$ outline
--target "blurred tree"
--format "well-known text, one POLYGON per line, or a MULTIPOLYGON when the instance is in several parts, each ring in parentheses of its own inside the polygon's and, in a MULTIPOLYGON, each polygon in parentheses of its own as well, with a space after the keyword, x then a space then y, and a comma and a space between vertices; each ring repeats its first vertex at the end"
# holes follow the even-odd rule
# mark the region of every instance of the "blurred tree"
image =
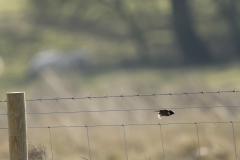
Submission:
MULTIPOLYGON (((122 1, 116 0, 109 1, 107 0, 100 0, 98 1, 94 0, 90 1, 76 0, 71 1, 53 0, 51 2, 44 0, 34 0, 30 2, 34 6, 33 17, 35 22, 43 24, 71 30, 83 30, 87 32, 90 32, 96 36, 102 36, 114 39, 131 39, 136 46, 137 53, 139 58, 139 62, 143 65, 147 65, 151 64, 149 53, 149 49, 144 35, 146 31, 146 26, 139 24, 139 19, 142 19, 141 15, 135 14, 139 10, 130 11, 129 6, 130 1, 120 0, 122 1), (125 33, 121 32, 122 28, 125 28, 125 33)), ((138 4, 142 6, 142 3, 134 3, 135 6, 139 7, 138 4)))
MULTIPOLYGON (((119 16, 126 24, 128 28, 130 36, 133 39, 137 46, 137 51, 139 55, 139 61, 141 65, 149 65, 151 64, 151 60, 149 54, 149 49, 145 38, 144 37, 144 33, 147 31, 142 30, 140 26, 137 22, 137 19, 132 14, 131 15, 127 9, 126 2, 123 0, 115 0, 115 9, 119 16)), ((139 18, 138 16, 137 18, 139 18)))
POLYGON ((175 32, 177 36, 178 40, 179 43, 184 55, 184 58, 185 64, 205 64, 213 62, 213 58, 209 52, 207 48, 195 32, 192 20, 190 15, 188 3, 190 1, 184 0, 172 0, 173 14, 173 20, 175 32))
MULTIPOLYGON (((213 63, 219 54, 211 54, 206 46, 196 33, 196 29, 193 22, 200 17, 206 10, 211 11, 203 15, 212 15, 204 19, 204 27, 200 26, 203 35, 206 34, 205 39, 210 38, 209 33, 213 33, 216 26, 211 20, 211 18, 217 16, 221 19, 216 12, 212 12, 212 6, 207 6, 205 10, 203 9, 196 13, 197 7, 193 9, 196 14, 193 20, 189 5, 190 1, 193 5, 200 4, 204 7, 207 3, 197 1, 181 0, 162 1, 152 0, 146 3, 142 0, 137 1, 133 0, 90 0, 92 1, 78 0, 67 1, 61 0, 33 0, 29 1, 32 11, 30 16, 35 23, 39 28, 44 27, 53 29, 57 28, 59 32, 64 31, 73 33, 77 32, 87 34, 98 39, 102 39, 108 44, 114 44, 111 51, 114 58, 120 58, 116 62, 126 66, 133 65, 143 65, 147 66, 152 65, 172 65, 173 63, 180 64, 183 60, 185 64, 204 64, 213 63), (177 48, 173 31, 182 50, 183 55, 176 52, 177 48), (131 53, 131 58, 128 54, 129 50, 131 53), (209 25, 214 27, 205 27, 209 25), (128 49, 123 48, 128 46, 128 49), (172 4, 172 10, 170 9, 172 4)), ((238 47, 238 33, 236 27, 237 23, 235 13, 231 13, 232 17, 229 20, 234 28, 231 34, 235 36, 235 42, 238 47)), ((98 53, 101 50, 96 49, 98 53)))

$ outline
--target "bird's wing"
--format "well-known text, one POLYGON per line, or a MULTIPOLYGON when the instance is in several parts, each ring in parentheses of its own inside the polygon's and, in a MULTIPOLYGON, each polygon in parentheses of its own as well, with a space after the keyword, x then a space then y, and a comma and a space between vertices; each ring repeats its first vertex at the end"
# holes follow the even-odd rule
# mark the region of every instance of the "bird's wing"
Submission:
POLYGON ((161 115, 159 114, 158 113, 158 118, 161 119, 161 115))

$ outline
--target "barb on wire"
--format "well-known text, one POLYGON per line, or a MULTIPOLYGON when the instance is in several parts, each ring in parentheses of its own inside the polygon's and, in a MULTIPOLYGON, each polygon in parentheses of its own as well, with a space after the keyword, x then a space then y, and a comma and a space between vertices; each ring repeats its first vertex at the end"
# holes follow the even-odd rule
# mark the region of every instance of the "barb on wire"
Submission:
POLYGON ((108 93, 105 97, 108 101, 108 93))
POLYGON ((92 95, 88 96, 88 100, 89 98, 91 101, 92 96, 90 96, 92 95))
POLYGON ((58 102, 59 98, 58 96, 57 98, 54 99, 58 102))
POLYGON ((153 95, 156 99, 157 94, 158 93, 154 93, 153 95))
POLYGON ((38 100, 37 98, 38 101, 42 102, 42 98, 41 96, 38 100))
MULTIPOLYGON (((93 99, 116 98, 122 98, 129 97, 127 98, 134 97, 147 97, 155 96, 153 97, 160 96, 168 96, 187 95, 187 96, 190 95, 207 94, 212 94, 229 93, 233 93, 240 92, 240 90, 235 90, 237 89, 231 90, 220 90, 220 89, 216 91, 202 91, 204 90, 197 92, 188 92, 190 91, 184 92, 178 92, 172 93, 170 90, 170 93, 162 93, 144 94, 129 94, 115 95, 97 96, 93 96, 79 97, 67 97, 47 98, 46 98, 28 99, 24 101, 49 101, 69 100, 86 99, 93 99)), ((0 102, 7 102, 7 100, 0 100, 0 102)))
POLYGON ((72 98, 72 100, 76 101, 75 100, 75 94, 72 98))

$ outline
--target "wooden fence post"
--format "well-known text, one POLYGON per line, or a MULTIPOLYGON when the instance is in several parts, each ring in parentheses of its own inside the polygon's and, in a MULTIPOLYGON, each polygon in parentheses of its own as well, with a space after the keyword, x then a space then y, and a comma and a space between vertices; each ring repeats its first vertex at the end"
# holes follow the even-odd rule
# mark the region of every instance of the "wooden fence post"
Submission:
POLYGON ((9 92, 5 95, 7 96, 8 120, 9 141, 9 143, 10 160, 26 160, 28 159, 28 155, 26 129, 26 114, 25 109, 26 111, 25 100, 25 93, 23 92, 9 92))

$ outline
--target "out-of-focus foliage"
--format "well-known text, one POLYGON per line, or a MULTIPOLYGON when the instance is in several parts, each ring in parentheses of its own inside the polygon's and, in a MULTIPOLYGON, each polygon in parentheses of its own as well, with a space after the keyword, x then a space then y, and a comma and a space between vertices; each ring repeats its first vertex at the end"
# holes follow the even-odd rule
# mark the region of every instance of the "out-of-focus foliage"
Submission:
MULTIPOLYGON (((239 60, 239 22, 239 15, 240 5, 239 1, 210 0, 206 1, 190 0, 184 0, 186 6, 182 7, 172 7, 175 0, 170 1, 166 0, 137 1, 131 0, 115 0, 85 1, 81 0, 65 1, 54 0, 50 1, 44 0, 39 1, 35 0, 25 0, 20 2, 16 0, 10 2, 4 1, 0 1, 0 53, 5 65, 2 79, 6 82, 4 86, 13 82, 18 85, 22 83, 30 60, 32 56, 42 50, 55 49, 62 51, 80 48, 88 52, 92 63, 92 67, 97 70, 124 67, 150 66, 159 67, 171 67, 189 64, 206 64, 202 62, 206 60, 207 64, 225 63, 239 60), (201 57, 201 53, 194 52, 197 48, 190 43, 184 42, 187 38, 184 34, 180 35, 181 29, 178 33, 175 25, 173 13, 178 13, 179 8, 181 11, 184 7, 189 18, 190 30, 186 30, 186 33, 191 32, 200 44, 202 43, 210 60, 205 58, 198 62, 201 57), (193 50, 189 50, 192 46, 193 50), (11 78, 12 82, 8 80, 11 78)), ((183 16, 179 24, 183 22, 184 18, 183 16)))
MULTIPOLYGON (((120 46, 114 49, 115 54, 122 54, 121 59, 128 63, 129 66, 133 61, 131 60, 141 60, 138 62, 146 62, 149 66, 149 62, 160 58, 152 58, 160 55, 159 50, 159 44, 169 44, 173 42, 174 38, 167 28, 171 23, 171 19, 166 19, 166 15, 170 11, 166 11, 167 13, 162 14, 166 8, 161 6, 167 6, 171 5, 167 1, 159 2, 154 0, 147 3, 143 1, 120 1, 116 0, 110 1, 102 0, 100 1, 51 1, 51 4, 47 1, 31 1, 34 7, 33 14, 34 22, 41 25, 42 24, 56 28, 69 31, 84 32, 108 41, 113 41, 116 43, 124 44, 127 48, 131 47, 133 51, 129 51, 126 49, 120 49, 125 46, 120 46), (134 54, 133 57, 130 55, 134 54)), ((112 52, 110 49, 108 52, 112 52)))
POLYGON ((153 0, 149 2, 142 1, 124 0, 120 1, 116 0, 108 1, 109 0, 93 1, 51 1, 51 3, 45 0, 41 1, 31 1, 34 9, 33 13, 34 21, 40 24, 68 30, 83 31, 98 37, 105 38, 111 41, 121 42, 126 41, 134 49, 133 53, 135 57, 129 57, 129 51, 124 49, 115 53, 117 54, 123 54, 122 60, 133 65, 135 60, 142 65, 166 65, 166 61, 171 64, 186 63, 211 63, 221 61, 226 61, 233 60, 233 57, 238 56, 240 35, 240 30, 238 16, 239 2, 232 0, 227 2, 222 0, 218 1, 213 0, 209 1, 193 1, 185 0, 180 3, 176 0, 168 1, 159 1, 153 0), (228 54, 222 52, 217 48, 225 41, 230 41, 224 47, 228 54), (179 41, 176 41, 176 34, 179 38, 179 41), (171 17, 175 15, 177 16, 175 19, 171 17), (179 42, 180 48, 176 47, 179 42), (180 24, 182 29, 178 30, 180 24), (181 54, 180 47, 183 51, 181 54))
MULTIPOLYGON (((81 48, 91 53, 93 62, 97 67, 142 66, 169 66, 184 65, 196 57, 201 56, 201 53, 194 52, 199 45, 195 47, 190 43, 184 43, 187 48, 193 47, 193 50, 186 49, 186 52, 181 42, 186 40, 190 32, 194 34, 196 39, 205 45, 206 53, 213 58, 209 61, 205 59, 209 64, 233 61, 238 60, 239 54, 239 17, 239 2, 232 0, 227 1, 221 0, 198 1, 196 0, 184 0, 186 5, 182 7, 178 5, 178 9, 173 5, 176 0, 169 1, 167 0, 136 1, 132 0, 114 0, 86 1, 82 0, 64 1, 54 0, 50 1, 44 0, 26 0, 21 2, 15 1, 9 2, 5 1, 1 1, 0 14, 0 51, 6 65, 5 69, 7 74, 11 72, 9 65, 14 68, 18 66, 14 71, 16 74, 24 73, 27 63, 33 54, 44 49, 56 49, 63 50, 75 48, 81 48), (183 27, 187 29, 186 34, 181 35, 176 30, 173 13, 179 14, 184 9, 189 17, 189 23, 184 23, 185 17, 178 18, 183 27), (188 29, 187 24, 191 24, 192 29, 188 29), (19 59, 13 59, 17 56, 22 57, 19 59)), ((199 58, 195 58, 195 63, 199 58)))
MULTIPOLYGON (((29 62, 32 56, 43 50, 54 49, 61 50, 65 55, 67 50, 78 48, 87 52, 91 61, 92 68, 97 70, 116 69, 122 67, 134 67, 143 66, 166 67, 183 66, 192 62, 193 64, 202 64, 203 61, 196 63, 201 53, 194 52, 197 48, 193 46, 193 51, 189 50, 192 45, 184 42, 187 52, 185 52, 181 40, 186 41, 185 34, 180 35, 176 30, 173 13, 179 13, 173 6, 173 1, 163 0, 159 1, 155 0, 148 1, 120 0, 115 0, 85 1, 81 0, 65 1, 54 0, 50 1, 45 0, 37 1, 24 0, 20 2, 16 0, 9 1, 0 1, 0 54, 4 63, 4 71, 1 77, 4 83, 0 84, 1 89, 8 85, 15 86, 22 85, 29 62)), ((240 5, 239 1, 229 0, 206 0, 202 1, 194 0, 184 0, 185 3, 186 13, 189 17, 189 24, 191 24, 191 31, 197 40, 205 46, 207 53, 211 60, 206 59, 207 64, 223 63, 230 62, 239 61, 239 19, 239 15, 240 5)), ((181 10, 183 7, 177 7, 181 10)), ((188 29, 185 33, 189 33, 188 29)), ((179 23, 183 22, 184 18, 179 23)))

